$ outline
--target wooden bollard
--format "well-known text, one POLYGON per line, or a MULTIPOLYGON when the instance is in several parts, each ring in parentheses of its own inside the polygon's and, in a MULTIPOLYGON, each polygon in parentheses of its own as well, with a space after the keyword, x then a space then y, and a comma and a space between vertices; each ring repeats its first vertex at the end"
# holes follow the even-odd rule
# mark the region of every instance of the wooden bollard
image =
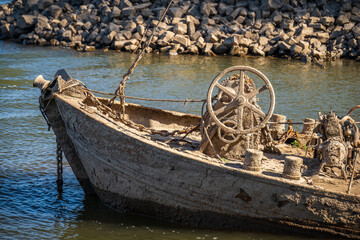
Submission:
POLYGON ((299 157, 291 156, 286 156, 285 159, 285 163, 283 173, 282 175, 285 179, 286 178, 294 180, 299 180, 301 177, 301 170, 303 162, 303 159, 299 157))
MULTIPOLYGON (((269 124, 269 127, 271 131, 272 135, 272 136, 275 140, 279 140, 279 139, 281 136, 285 131, 285 124, 278 124, 272 123, 274 124, 269 124)), ((286 118, 288 118, 284 115, 277 114, 273 114, 270 120, 272 122, 286 122, 286 118)))
POLYGON ((302 134, 308 135, 312 135, 313 131, 315 127, 315 123, 316 123, 315 119, 307 118, 305 118, 303 127, 302 134))
POLYGON ((261 163, 263 156, 263 152, 255 149, 249 149, 245 151, 244 169, 251 171, 261 171, 261 163))

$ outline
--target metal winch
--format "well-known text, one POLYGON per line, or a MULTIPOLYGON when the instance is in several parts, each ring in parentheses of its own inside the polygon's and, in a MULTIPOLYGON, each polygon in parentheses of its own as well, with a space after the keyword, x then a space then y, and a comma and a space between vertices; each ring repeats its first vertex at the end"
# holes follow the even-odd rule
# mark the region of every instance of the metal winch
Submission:
POLYGON ((234 66, 224 70, 214 78, 209 88, 207 95, 207 110, 203 116, 202 139, 199 150, 209 155, 217 155, 224 158, 231 159, 240 159, 245 153, 246 149, 258 149, 261 138, 261 130, 267 127, 267 123, 271 117, 275 106, 275 94, 272 85, 265 75, 259 71, 251 67, 245 66, 234 66), (264 91, 268 91, 270 97, 269 107, 265 113, 258 104, 258 95, 264 91), (253 74, 256 78, 260 79, 262 86, 258 88, 249 74, 253 74))

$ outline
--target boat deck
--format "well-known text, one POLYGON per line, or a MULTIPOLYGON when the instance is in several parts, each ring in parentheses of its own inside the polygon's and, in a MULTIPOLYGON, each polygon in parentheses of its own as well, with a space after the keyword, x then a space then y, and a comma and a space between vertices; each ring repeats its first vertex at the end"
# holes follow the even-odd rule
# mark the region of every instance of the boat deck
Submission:
MULTIPOLYGON (((206 162, 227 167, 239 171, 248 171, 244 169, 244 159, 233 160, 227 160, 223 162, 219 159, 207 155, 199 151, 199 146, 201 139, 200 131, 195 131, 184 138, 181 136, 164 136, 160 134, 151 134, 147 131, 141 130, 143 127, 161 132, 171 132, 175 130, 182 130, 198 124, 201 118, 199 116, 188 114, 151 108, 135 104, 127 103, 125 119, 129 119, 140 127, 129 127, 120 122, 109 117, 90 104, 84 105, 81 99, 62 94, 60 98, 70 102, 87 113, 90 116, 111 125, 113 127, 121 129, 136 135, 145 141, 148 141, 176 152, 181 153, 189 154, 196 158, 206 162)), ((323 172, 318 175, 317 172, 320 164, 319 160, 308 157, 304 157, 305 151, 299 148, 295 148, 287 144, 284 144, 276 146, 281 150, 281 154, 264 153, 262 161, 262 171, 250 173, 260 175, 281 181, 338 193, 346 194, 350 180, 350 175, 346 181, 341 177, 340 169, 328 169, 327 172, 323 172), (300 180, 290 180, 281 176, 284 168, 285 157, 290 155, 301 157, 303 160, 304 169, 300 180)), ((360 175, 357 174, 352 184, 351 195, 356 196, 360 196, 360 175)), ((119 106, 116 101, 111 108, 119 111, 119 106)), ((101 99, 105 104, 109 99, 101 99)), ((359 163, 356 171, 360 171, 359 163)), ((308 156, 312 155, 311 151, 308 156)))

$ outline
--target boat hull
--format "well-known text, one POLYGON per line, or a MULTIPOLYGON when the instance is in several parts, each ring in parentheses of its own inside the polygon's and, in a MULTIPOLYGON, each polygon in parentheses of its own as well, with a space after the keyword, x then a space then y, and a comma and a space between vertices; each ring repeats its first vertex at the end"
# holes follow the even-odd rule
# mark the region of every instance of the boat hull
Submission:
POLYGON ((66 156, 78 179, 82 179, 85 191, 89 193, 93 190, 104 203, 112 207, 129 212, 148 215, 193 226, 217 228, 233 228, 268 231, 314 233, 351 238, 360 238, 360 209, 358 196, 346 195, 296 184, 290 181, 247 171, 234 166, 229 166, 205 160, 187 151, 180 151, 143 136, 130 127, 81 108, 79 103, 59 94, 54 94, 56 104, 51 105, 53 109, 49 119, 58 138, 67 138, 60 142, 65 152, 66 156), (60 119, 64 125, 54 126, 51 119, 60 119))

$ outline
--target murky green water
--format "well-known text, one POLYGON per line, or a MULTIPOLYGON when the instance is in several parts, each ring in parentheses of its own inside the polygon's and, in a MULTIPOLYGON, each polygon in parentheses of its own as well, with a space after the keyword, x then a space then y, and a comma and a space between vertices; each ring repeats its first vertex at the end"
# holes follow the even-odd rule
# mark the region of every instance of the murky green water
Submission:
MULTIPOLYGON (((67 164, 64 170, 64 193, 62 201, 58 199, 56 188, 55 139, 53 133, 47 131, 47 127, 38 109, 38 100, 39 90, 32 87, 32 81, 39 73, 51 80, 54 73, 61 68, 66 68, 73 77, 82 81, 90 88, 110 92, 114 91, 118 83, 136 56, 125 53, 109 52, 81 53, 66 49, 44 48, 18 45, 0 41, 0 239, 245 239, 305 239, 301 237, 234 231, 219 231, 188 228, 155 220, 145 217, 120 214, 104 206, 95 198, 85 196, 67 164)), ((324 69, 294 61, 266 58, 256 58, 185 56, 146 55, 125 88, 127 95, 156 98, 183 99, 204 99, 210 83, 216 74, 225 68, 234 65, 250 65, 262 71, 272 83, 275 90, 276 100, 275 112, 285 114, 293 120, 299 121, 307 117, 317 118, 317 112, 333 110, 342 115, 346 114, 350 108, 360 103, 360 63, 351 61, 331 63, 324 69)), ((200 114, 200 104, 158 103, 144 103, 151 106, 192 113, 200 114)), ((352 116, 360 122, 360 111, 356 110, 352 116)))

